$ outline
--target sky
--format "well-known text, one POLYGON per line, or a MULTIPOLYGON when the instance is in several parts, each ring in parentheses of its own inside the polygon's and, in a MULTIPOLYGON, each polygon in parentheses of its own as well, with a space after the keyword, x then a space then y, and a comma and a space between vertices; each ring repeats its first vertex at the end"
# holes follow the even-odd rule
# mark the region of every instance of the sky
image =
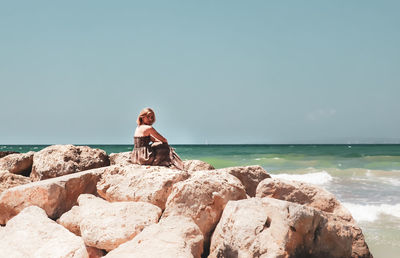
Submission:
POLYGON ((157 122, 153 125, 172 144, 245 144, 348 143, 400 143, 400 29, 400 1, 345 0, 241 1, 236 0, 202 1, 111 1, 99 0, 77 1, 0 1, 0 144, 132 144, 138 112, 148 106, 155 110, 157 122))

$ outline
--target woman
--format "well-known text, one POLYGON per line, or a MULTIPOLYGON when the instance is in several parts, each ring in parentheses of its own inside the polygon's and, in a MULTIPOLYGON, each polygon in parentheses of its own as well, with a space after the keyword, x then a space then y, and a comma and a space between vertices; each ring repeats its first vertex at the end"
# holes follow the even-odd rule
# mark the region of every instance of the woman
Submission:
POLYGON ((137 119, 137 127, 135 131, 134 138, 134 148, 131 155, 131 162, 135 164, 150 165, 166 166, 183 170, 184 166, 183 162, 175 152, 174 149, 169 146, 167 140, 154 129, 152 125, 155 121, 155 116, 154 111, 150 108, 144 108, 140 113, 137 119))

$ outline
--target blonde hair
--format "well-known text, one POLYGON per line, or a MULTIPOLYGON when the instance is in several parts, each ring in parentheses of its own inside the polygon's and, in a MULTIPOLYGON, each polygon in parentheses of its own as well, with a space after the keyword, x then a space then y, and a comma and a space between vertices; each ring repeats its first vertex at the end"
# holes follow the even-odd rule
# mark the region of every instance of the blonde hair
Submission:
POLYGON ((138 117, 136 122, 137 122, 138 125, 142 125, 143 123, 143 118, 148 116, 152 114, 153 116, 153 120, 151 124, 153 124, 155 121, 155 115, 154 111, 150 108, 144 108, 140 113, 138 117))

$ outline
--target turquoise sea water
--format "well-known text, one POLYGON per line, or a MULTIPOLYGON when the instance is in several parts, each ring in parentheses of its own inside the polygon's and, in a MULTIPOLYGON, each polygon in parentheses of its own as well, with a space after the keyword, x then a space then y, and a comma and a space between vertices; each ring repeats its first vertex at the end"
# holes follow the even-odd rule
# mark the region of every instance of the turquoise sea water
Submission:
MULTIPOLYGON (((207 162, 218 168, 231 166, 260 165, 264 168, 274 177, 297 180, 316 184, 334 193, 337 197, 350 211, 362 229, 374 257, 399 257, 400 251, 400 145, 177 145, 173 146, 182 159, 199 159, 207 162)), ((0 145, 0 151, 8 150, 21 152, 38 151, 47 146, 43 145, 0 145)), ((124 152, 132 150, 133 145, 88 145, 92 147, 103 149, 108 153, 124 152)))

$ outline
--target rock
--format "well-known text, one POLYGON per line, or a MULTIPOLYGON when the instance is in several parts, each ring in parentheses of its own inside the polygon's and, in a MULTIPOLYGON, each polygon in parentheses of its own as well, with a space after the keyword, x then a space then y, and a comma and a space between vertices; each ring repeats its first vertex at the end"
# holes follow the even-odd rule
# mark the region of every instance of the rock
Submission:
POLYGON ((315 208, 315 209, 326 212, 325 216, 333 228, 337 223, 341 223, 343 225, 347 225, 351 230, 353 244, 352 245, 352 257, 370 257, 370 253, 361 230, 356 224, 350 213, 336 198, 333 194, 320 187, 310 184, 294 181, 278 179, 265 179, 258 185, 256 197, 270 197, 304 205, 315 208))
POLYGON ((102 199, 89 194, 81 194, 78 199, 79 206, 74 206, 75 210, 65 213, 59 220, 60 224, 65 226, 71 231, 77 231, 75 228, 79 227, 81 235, 86 245, 109 251, 114 249, 123 243, 132 239, 146 227, 157 222, 162 212, 160 208, 149 203, 141 202, 118 202, 110 203, 102 199))
POLYGON ((92 247, 86 246, 86 249, 89 256, 89 258, 100 258, 105 256, 106 254, 107 253, 103 250, 92 247))
POLYGON ((111 153, 109 156, 110 161, 110 165, 121 165, 123 166, 132 165, 131 161, 130 163, 130 158, 131 152, 123 152, 119 153, 111 153))
POLYGON ((129 165, 131 166, 120 167, 116 166, 115 169, 109 171, 103 175, 97 186, 98 192, 100 196, 109 201, 140 201, 152 203, 163 209, 165 208, 165 204, 174 184, 188 178, 189 174, 185 171, 170 169, 165 167, 151 166, 129 165))
POLYGON ((34 206, 26 208, 7 223, 6 227, 0 230, 0 235, 1 257, 46 257, 50 258, 57 257, 86 258, 88 255, 83 240, 79 237, 73 234, 47 217, 46 213, 41 208, 34 206))
POLYGON ((2 192, 10 188, 21 185, 26 184, 31 182, 31 179, 28 177, 23 176, 10 173, 9 171, 1 170, 0 171, 0 196, 2 192))
POLYGON ((110 164, 108 156, 104 150, 97 149, 93 149, 87 146, 61 145, 51 145, 34 154, 32 171, 30 177, 35 181, 62 176, 65 175, 83 171, 108 166, 110 164))
POLYGON ((352 251, 352 234, 350 228, 344 225, 339 222, 333 225, 328 223, 324 213, 312 208, 293 203, 270 198, 252 198, 247 200, 233 201, 228 203, 218 224, 212 237, 209 257, 339 257, 351 257, 352 251))
POLYGON ((256 196, 259 197, 269 197, 309 206, 325 212, 333 213, 338 216, 348 221, 353 221, 352 217, 349 211, 343 206, 340 203, 333 194, 320 187, 311 184, 295 181, 269 178, 262 181, 258 186, 256 196))
POLYGON ((65 212, 71 209, 76 203, 78 196, 83 193, 87 193, 96 194, 96 186, 101 174, 114 167, 106 167, 73 174, 51 179, 31 183, 11 188, 3 192, 0 196, 0 224, 4 224, 23 209, 32 205, 38 206, 45 210, 48 216, 52 219, 56 219, 62 215, 65 212))
POLYGON ((185 216, 193 219, 203 233, 206 244, 207 245, 209 240, 210 234, 219 220, 226 203, 230 200, 237 200, 246 198, 246 193, 244 187, 238 179, 230 174, 213 171, 199 171, 192 175, 189 179, 175 184, 169 197, 166 204, 166 208, 161 218, 166 218, 172 216, 185 216))
POLYGON ((13 154, 19 153, 20 152, 10 151, 0 151, 0 158, 2 158, 8 155, 13 154))
POLYGON ((184 163, 184 170, 185 170, 189 172, 207 170, 214 170, 215 168, 211 165, 207 163, 200 160, 185 160, 184 163))
POLYGON ((200 258, 203 250, 203 237, 202 233, 196 224, 190 218, 177 216, 172 216, 161 220, 158 224, 154 224, 146 228, 132 240, 125 243, 107 254, 105 257, 110 258, 125 258, 135 257, 146 258, 161 257, 165 258, 188 257, 200 258))
POLYGON ((224 171, 238 178, 246 188, 246 192, 250 197, 254 197, 255 196, 257 187, 260 182, 267 178, 270 178, 270 176, 261 166, 255 165, 254 166, 236 167, 232 167, 220 169, 220 171, 224 171))
MULTIPOLYGON (((234 176, 238 178, 245 187, 247 193, 250 197, 254 197, 255 195, 258 184, 263 180, 271 176, 260 166, 256 165, 254 166, 247 166, 231 167, 214 170, 212 170, 216 173, 225 174, 229 174, 234 176)), ((189 171, 190 174, 193 175, 197 173, 195 169, 194 171, 189 171)))
POLYGON ((34 152, 32 150, 31 152, 19 154, 11 154, 4 157, 0 159, 0 170, 7 170, 11 173, 16 174, 20 174, 29 175, 30 171, 32 167, 33 161, 34 152))
POLYGON ((58 223, 63 226, 71 232, 75 234, 76 235, 81 236, 80 225, 81 218, 80 213, 80 207, 78 206, 73 206, 69 211, 64 213, 58 220, 57 218, 57 223, 58 223))

